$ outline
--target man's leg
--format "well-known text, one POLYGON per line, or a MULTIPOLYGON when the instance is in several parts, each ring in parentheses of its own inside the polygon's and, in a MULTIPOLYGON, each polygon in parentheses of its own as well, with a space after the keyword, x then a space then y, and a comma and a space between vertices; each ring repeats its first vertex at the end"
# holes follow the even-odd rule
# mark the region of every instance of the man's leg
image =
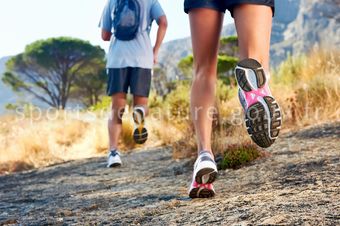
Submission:
POLYGON ((119 93, 112 95, 112 108, 111 117, 110 117, 108 122, 109 138, 109 146, 110 150, 115 150, 118 148, 118 144, 119 138, 122 128, 122 119, 126 102, 126 94, 124 93, 119 93))
POLYGON ((201 8, 203 9, 194 9, 189 12, 194 60, 194 72, 195 74, 193 80, 191 94, 191 114, 195 129, 198 147, 198 152, 203 150, 208 151, 213 155, 211 148, 212 117, 210 117, 211 111, 215 106, 215 89, 217 77, 217 58, 219 43, 221 29, 223 22, 223 13, 214 10, 201 8))
POLYGON ((147 140, 148 136, 148 132, 145 126, 145 118, 148 113, 148 98, 151 86, 151 78, 152 76, 151 69, 140 68, 131 68, 130 86, 130 90, 134 97, 133 103, 134 105, 133 114, 134 124, 133 138, 137 144, 144 144, 147 140))
POLYGON ((256 60, 261 63, 265 71, 269 72, 269 54, 270 42, 272 23, 272 10, 269 6, 250 4, 243 4, 234 8, 233 12, 238 36, 239 44, 240 56, 241 60, 248 58, 252 58, 256 60))

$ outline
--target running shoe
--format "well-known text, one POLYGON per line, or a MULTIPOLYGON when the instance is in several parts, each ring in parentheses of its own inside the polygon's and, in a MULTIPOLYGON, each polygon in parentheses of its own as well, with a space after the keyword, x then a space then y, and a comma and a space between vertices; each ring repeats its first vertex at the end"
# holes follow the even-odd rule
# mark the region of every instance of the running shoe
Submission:
POLYGON ((266 148, 272 145, 278 137, 282 122, 282 114, 278 104, 272 95, 268 86, 269 76, 267 77, 260 63, 253 59, 245 59, 238 63, 235 72, 236 78, 239 88, 239 98, 245 113, 245 121, 248 133, 254 142, 261 147, 266 148))
POLYGON ((147 141, 148 137, 148 132, 146 128, 145 127, 145 111, 143 107, 135 107, 133 112, 134 128, 135 128, 133 134, 134 141, 138 144, 143 144, 147 141))
POLYGON ((212 183, 214 182, 217 176, 217 167, 215 162, 210 152, 208 151, 201 151, 194 165, 194 168, 192 182, 189 189, 189 197, 192 198, 209 198, 214 196, 215 195, 215 191, 212 183))
POLYGON ((107 167, 110 168, 117 167, 122 165, 122 160, 121 162, 120 154, 118 150, 111 150, 108 156, 108 162, 107 167))
POLYGON ((194 165, 193 179, 199 184, 210 184, 214 182, 217 176, 217 167, 215 162, 210 152, 208 151, 201 151, 194 165))

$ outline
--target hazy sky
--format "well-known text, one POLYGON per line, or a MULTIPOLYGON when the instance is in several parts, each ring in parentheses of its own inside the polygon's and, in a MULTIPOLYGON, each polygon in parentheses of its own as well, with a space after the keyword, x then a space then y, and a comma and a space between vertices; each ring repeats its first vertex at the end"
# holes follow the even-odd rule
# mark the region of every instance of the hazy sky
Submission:
MULTIPOLYGON (((93 44, 97 44, 106 49, 108 45, 100 40, 100 32, 97 26, 103 8, 107 0, 0 0, 0 57, 17 54, 23 51, 25 46, 30 43, 39 39, 44 39, 49 37, 68 36, 89 40, 93 44)), ((185 37, 190 35, 189 25, 187 16, 183 11, 183 0, 159 0, 163 7, 168 17, 169 25, 166 41, 175 39, 185 37)), ((226 24, 232 21, 228 13, 225 22, 226 24)), ((153 26, 152 39, 154 39, 156 26, 153 26)))

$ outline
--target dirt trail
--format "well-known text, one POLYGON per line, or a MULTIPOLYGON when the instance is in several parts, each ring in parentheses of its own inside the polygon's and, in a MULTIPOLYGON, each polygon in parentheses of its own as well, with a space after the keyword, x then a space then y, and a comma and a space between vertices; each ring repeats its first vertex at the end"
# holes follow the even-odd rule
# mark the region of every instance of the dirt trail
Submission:
POLYGON ((175 161, 171 159, 171 150, 167 149, 152 150, 130 154, 123 157, 125 164, 121 169, 105 169, 105 157, 71 162, 34 171, 0 177, 0 225, 9 223, 29 225, 54 224, 93 224, 128 225, 132 224, 153 225, 243 225, 253 224, 258 225, 340 225, 340 124, 335 125, 325 125, 301 131, 297 133, 284 134, 269 151, 271 155, 239 170, 228 170, 219 173, 219 177, 215 184, 217 194, 216 198, 205 200, 192 200, 188 198, 186 192, 190 180, 192 164, 189 160, 175 161))

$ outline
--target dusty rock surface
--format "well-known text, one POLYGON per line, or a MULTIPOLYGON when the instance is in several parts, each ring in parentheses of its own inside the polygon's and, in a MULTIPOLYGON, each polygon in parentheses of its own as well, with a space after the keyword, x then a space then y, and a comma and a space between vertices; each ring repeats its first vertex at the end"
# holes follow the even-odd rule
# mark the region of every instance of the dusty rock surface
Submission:
POLYGON ((131 154, 122 157, 125 164, 122 168, 112 169, 105 168, 105 158, 100 158, 75 161, 42 169, 0 177, 0 224, 44 225, 49 224, 70 225, 74 224, 125 225, 266 225, 340 225, 340 124, 333 124, 306 129, 296 133, 284 134, 269 150, 270 156, 256 161, 249 166, 236 170, 227 170, 219 173, 219 177, 215 184, 217 194, 216 198, 205 200, 190 200, 186 194, 191 175, 192 161, 188 160, 175 161, 171 157, 171 149, 150 150, 131 154))

